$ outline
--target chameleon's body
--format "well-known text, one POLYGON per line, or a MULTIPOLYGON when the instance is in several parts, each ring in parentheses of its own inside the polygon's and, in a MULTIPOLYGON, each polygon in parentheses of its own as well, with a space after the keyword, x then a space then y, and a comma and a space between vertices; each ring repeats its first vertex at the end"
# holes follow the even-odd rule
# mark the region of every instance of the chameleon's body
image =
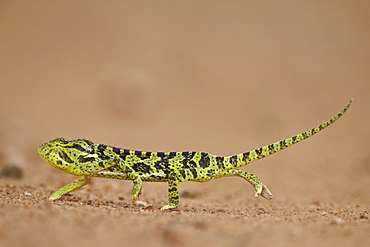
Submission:
POLYGON ((351 104, 352 98, 345 108, 335 116, 326 122, 312 129, 287 139, 241 154, 223 157, 201 152, 149 152, 129 150, 101 144, 96 144, 86 139, 69 140, 62 138, 57 138, 40 145, 38 149, 39 154, 51 165, 67 173, 83 177, 59 189, 49 199, 56 199, 89 183, 92 177, 98 177, 128 180, 133 180, 132 199, 136 201, 142 186, 142 181, 157 182, 168 182, 168 203, 161 209, 168 209, 177 207, 179 203, 179 198, 177 186, 179 182, 190 181, 202 182, 217 178, 232 176, 240 176, 250 183, 254 188, 256 198, 260 195, 267 199, 271 199, 272 195, 268 189, 257 176, 235 168, 237 168, 277 152, 301 141, 315 134, 328 126, 342 116, 351 104))

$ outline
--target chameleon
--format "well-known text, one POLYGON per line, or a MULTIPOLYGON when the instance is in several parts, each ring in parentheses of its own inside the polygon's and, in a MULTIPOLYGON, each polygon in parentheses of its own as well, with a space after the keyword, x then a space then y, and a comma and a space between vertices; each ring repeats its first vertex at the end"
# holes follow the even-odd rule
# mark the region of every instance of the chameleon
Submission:
POLYGON ((88 139, 69 140, 62 137, 45 142, 38 147, 38 154, 52 166, 67 173, 83 177, 62 187, 50 196, 49 200, 55 200, 70 192, 74 191, 89 183, 93 177, 127 180, 133 180, 132 195, 133 202, 139 198, 143 182, 168 182, 168 202, 160 210, 172 209, 178 207, 179 201, 178 185, 180 182, 191 181, 203 182, 218 178, 233 176, 238 176, 244 179, 253 186, 255 197, 261 196, 266 199, 272 199, 272 194, 260 178, 237 168, 268 156, 302 141, 326 128, 337 120, 345 113, 352 103, 352 98, 345 107, 334 117, 316 127, 287 139, 240 154, 229 156, 218 156, 203 152, 190 151, 184 152, 154 152, 130 150, 102 144, 95 144, 88 139))

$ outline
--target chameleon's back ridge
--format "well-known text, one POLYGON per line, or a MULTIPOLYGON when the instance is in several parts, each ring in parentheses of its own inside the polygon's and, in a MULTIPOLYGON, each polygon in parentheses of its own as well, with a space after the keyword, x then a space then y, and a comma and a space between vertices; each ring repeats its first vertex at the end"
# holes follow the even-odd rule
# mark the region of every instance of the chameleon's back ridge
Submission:
POLYGON ((292 137, 243 153, 231 156, 217 156, 203 152, 154 152, 138 151, 110 146, 103 144, 95 144, 87 139, 70 140, 60 137, 44 143, 37 149, 41 157, 54 167, 68 173, 83 177, 61 188, 51 195, 49 199, 54 200, 85 185, 91 181, 91 177, 98 177, 133 181, 132 196, 133 202, 137 199, 140 193, 143 181, 154 182, 168 182, 168 203, 161 208, 162 210, 175 208, 179 205, 178 182, 193 181, 203 182, 218 178, 230 176, 240 176, 253 186, 256 197, 261 196, 267 199, 271 199, 272 195, 267 186, 263 184, 260 178, 237 168, 268 156, 304 140, 321 131, 333 123, 343 115, 352 103, 352 98, 342 111, 327 121, 314 128, 292 137))

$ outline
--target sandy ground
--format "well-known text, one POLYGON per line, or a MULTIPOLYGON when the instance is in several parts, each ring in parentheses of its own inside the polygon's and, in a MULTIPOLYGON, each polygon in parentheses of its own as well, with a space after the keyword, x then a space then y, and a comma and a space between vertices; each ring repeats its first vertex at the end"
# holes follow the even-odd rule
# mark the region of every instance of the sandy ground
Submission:
POLYGON ((35 1, 1 1, 0 7, 0 165, 0 246, 169 246, 370 246, 370 155, 368 141, 370 137, 370 69, 369 1, 338 1, 332 2, 312 1, 301 3, 294 1, 242 1, 230 3, 219 1, 172 2, 168 1, 35 1), (180 207, 173 211, 163 212, 158 209, 167 202, 166 183, 144 183, 143 205, 134 205, 130 200, 131 181, 96 179, 89 185, 53 202, 46 200, 55 190, 77 178, 51 167, 36 154, 37 145, 61 135, 69 139, 88 138, 96 142, 132 149, 155 151, 204 151, 219 155, 230 155, 250 150, 292 136, 324 122, 342 109, 351 97, 355 100, 347 113, 331 127, 306 141, 287 150, 242 168, 261 177, 274 195, 273 200, 255 199, 251 185, 238 178, 226 178, 203 183, 191 182, 180 184, 180 207), (15 166, 21 177, 3 176, 10 166, 15 166))

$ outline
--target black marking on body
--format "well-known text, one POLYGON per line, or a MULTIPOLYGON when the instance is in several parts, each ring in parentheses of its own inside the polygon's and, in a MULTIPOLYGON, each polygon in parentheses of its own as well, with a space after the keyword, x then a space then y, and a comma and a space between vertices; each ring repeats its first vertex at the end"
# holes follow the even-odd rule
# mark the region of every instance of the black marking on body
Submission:
POLYGON ((164 164, 162 160, 154 162, 154 168, 157 170, 162 170, 166 166, 168 166, 164 164))
POLYGON ((101 160, 98 164, 100 167, 105 168, 104 164, 101 160))
POLYGON ((198 173, 197 173, 196 169, 190 169, 190 171, 192 174, 194 179, 198 177, 198 173))
POLYGON ((157 157, 162 158, 164 158, 165 157, 164 152, 158 152, 156 153, 157 157))
POLYGON ((125 160, 127 155, 122 153, 119 155, 119 157, 120 159, 125 160))
POLYGON ((176 192, 177 191, 177 187, 169 187, 168 190, 170 192, 176 192))
POLYGON ((75 143, 74 142, 72 146, 65 146, 65 148, 69 148, 76 149, 82 152, 86 152, 86 148, 83 147, 79 144, 75 143))
POLYGON ((108 160, 112 158, 106 155, 100 154, 98 154, 98 158, 102 160, 108 160))
POLYGON ((185 179, 186 177, 186 173, 184 169, 180 169, 182 170, 178 170, 179 174, 185 179))
POLYGON ((135 163, 133 169, 137 172, 141 172, 145 174, 150 174, 151 172, 151 167, 143 163, 135 163))
POLYGON ((108 145, 103 144, 100 144, 96 145, 97 152, 102 153, 106 150, 107 146, 108 145))
POLYGON ((151 156, 151 152, 142 151, 139 157, 143 159, 149 159, 151 156))
POLYGON ((68 156, 66 152, 62 151, 59 151, 59 155, 62 159, 68 163, 74 163, 74 161, 68 156))
POLYGON ((279 142, 280 148, 284 148, 288 147, 288 146, 285 140, 283 140, 279 142))
POLYGON ((187 160, 192 160, 194 157, 196 153, 197 152, 183 152, 185 157, 186 157, 187 160))
POLYGON ((193 167, 193 165, 191 165, 191 158, 195 155, 191 154, 194 152, 182 152, 182 156, 185 158, 180 161, 180 165, 181 163, 184 170, 185 169, 193 167))
POLYGON ((235 155, 233 156, 231 156, 230 158, 230 162, 234 167, 237 163, 237 156, 235 155))
POLYGON ((217 157, 216 158, 216 163, 217 167, 218 167, 223 170, 224 168, 225 170, 224 157, 220 156, 219 156, 217 157))
POLYGON ((188 163, 190 167, 196 167, 197 165, 195 161, 192 160, 191 159, 188 163))
POLYGON ((203 152, 200 153, 201 157, 199 161, 199 165, 201 168, 205 168, 209 167, 210 163, 210 159, 208 154, 203 152))
POLYGON ((95 161, 95 157, 92 157, 80 156, 78 160, 79 163, 84 163, 93 162, 95 161))
POLYGON ((170 153, 164 152, 157 152, 157 156, 160 158, 164 159, 165 158, 170 159, 174 158, 177 154, 176 152, 168 152, 170 153))
POLYGON ((120 155, 120 154, 121 150, 120 152, 121 149, 117 147, 112 147, 112 150, 115 154, 120 155))
POLYGON ((177 156, 177 152, 170 152, 168 159, 169 158, 173 158, 177 156))
POLYGON ((248 160, 250 153, 251 152, 247 152, 243 153, 243 160, 248 160))
POLYGON ((255 151, 258 157, 261 156, 262 152, 262 147, 255 150, 255 151))
POLYGON ((290 139, 292 139, 293 143, 296 143, 297 136, 294 136, 290 139))

